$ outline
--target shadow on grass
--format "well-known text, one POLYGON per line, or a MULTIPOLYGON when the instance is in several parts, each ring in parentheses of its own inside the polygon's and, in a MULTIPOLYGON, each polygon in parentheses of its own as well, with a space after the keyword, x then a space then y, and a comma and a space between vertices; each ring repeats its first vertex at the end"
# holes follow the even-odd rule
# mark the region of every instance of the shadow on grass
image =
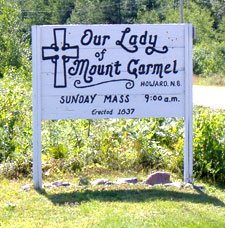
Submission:
POLYGON ((212 204, 215 206, 220 206, 224 207, 225 205, 224 203, 215 197, 210 196, 202 192, 197 192, 200 194, 190 193, 186 193, 168 190, 156 189, 144 189, 140 190, 101 190, 103 191, 86 190, 82 192, 76 191, 68 193, 58 193, 50 194, 43 190, 39 191, 40 194, 46 197, 53 203, 58 205, 62 205, 67 203, 72 204, 79 204, 83 202, 87 202, 92 200, 96 200, 104 202, 149 202, 158 200, 169 201, 185 202, 185 201, 193 203, 206 204, 212 204))

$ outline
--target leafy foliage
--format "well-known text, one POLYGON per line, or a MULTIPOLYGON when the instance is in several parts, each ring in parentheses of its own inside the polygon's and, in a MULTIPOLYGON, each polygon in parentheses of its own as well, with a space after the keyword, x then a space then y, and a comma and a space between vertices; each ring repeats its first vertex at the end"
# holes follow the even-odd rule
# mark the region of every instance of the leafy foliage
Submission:
POLYGON ((126 1, 118 0, 103 0, 105 1, 97 0, 78 0, 74 2, 74 8, 72 12, 70 17, 67 22, 69 23, 76 24, 112 24, 128 23, 132 23, 136 17, 137 11, 137 5, 135 0, 126 1), (85 5, 86 7, 83 6, 85 5))
POLYGON ((221 43, 216 43, 208 45, 207 45, 203 43, 195 46, 193 54, 194 58, 194 73, 200 75, 200 74, 205 77, 214 74, 222 74, 223 76, 225 69, 225 60, 224 62, 225 56, 225 42, 221 43))
POLYGON ((5 166, 6 170, 10 169, 11 171, 7 174, 12 173, 16 176, 16 173, 28 173, 26 166, 27 165, 31 166, 31 150, 32 140, 31 117, 32 116, 31 109, 31 87, 30 83, 27 83, 25 75, 26 75, 23 71, 19 71, 12 68, 7 72, 7 76, 0 80, 0 123, 0 162, 7 163, 12 163, 5 166))
POLYGON ((217 179, 225 181, 225 130, 224 132, 225 126, 225 115, 224 111, 216 111, 212 112, 211 110, 207 109, 202 110, 198 109, 200 110, 196 110, 194 137, 194 143, 193 141, 194 149, 194 169, 197 176, 205 177, 209 178, 213 178, 214 182, 217 179))
POLYGON ((22 66, 25 67, 28 65, 27 62, 28 57, 30 54, 29 40, 27 38, 28 35, 24 33, 23 29, 24 27, 21 18, 21 12, 17 5, 3 4, 5 5, 1 8, 0 15, 0 60, 1 58, 0 65, 0 77, 3 76, 5 69, 7 72, 7 68, 14 67, 18 68, 22 66))

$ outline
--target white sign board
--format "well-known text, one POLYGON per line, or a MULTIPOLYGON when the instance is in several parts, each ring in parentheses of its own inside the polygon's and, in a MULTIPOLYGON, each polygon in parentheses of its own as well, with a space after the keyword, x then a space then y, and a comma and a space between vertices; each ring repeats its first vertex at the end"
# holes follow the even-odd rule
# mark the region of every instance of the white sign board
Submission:
POLYGON ((148 25, 70 25, 32 26, 33 73, 33 84, 34 130, 37 134, 34 138, 34 150, 40 150, 40 124, 41 120, 68 119, 122 118, 165 117, 184 117, 188 120, 192 110, 191 88, 192 68, 192 26, 188 24, 148 25))

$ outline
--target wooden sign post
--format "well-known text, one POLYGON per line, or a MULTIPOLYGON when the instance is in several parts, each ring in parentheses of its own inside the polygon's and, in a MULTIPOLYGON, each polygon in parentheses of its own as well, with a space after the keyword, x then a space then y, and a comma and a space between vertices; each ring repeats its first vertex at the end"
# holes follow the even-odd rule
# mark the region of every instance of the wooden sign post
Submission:
POLYGON ((184 162, 184 182, 192 182, 192 59, 192 24, 145 25, 66 25, 32 26, 33 90, 33 171, 34 185, 37 190, 42 187, 41 151, 41 120, 68 119, 126 118, 167 117, 180 117, 185 119, 184 162))

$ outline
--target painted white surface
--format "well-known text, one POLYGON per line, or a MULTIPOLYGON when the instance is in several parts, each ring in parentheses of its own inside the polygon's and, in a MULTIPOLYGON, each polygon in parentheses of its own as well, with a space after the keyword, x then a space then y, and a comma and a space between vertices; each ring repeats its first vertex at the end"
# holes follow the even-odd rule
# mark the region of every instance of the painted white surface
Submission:
POLYGON ((42 174, 41 147, 41 106, 42 108, 41 101, 41 84, 39 78, 40 72, 40 68, 37 59, 41 59, 40 58, 41 55, 39 46, 40 44, 40 34, 39 27, 32 27, 32 54, 33 58, 32 65, 32 122, 33 154, 33 177, 35 190, 41 188, 42 184, 42 174))
POLYGON ((42 55, 38 61, 40 68, 40 75, 38 76, 41 84, 42 119, 46 120, 50 119, 105 118, 139 118, 152 116, 153 117, 184 117, 185 57, 185 25, 179 25, 78 25, 74 26, 68 25, 59 26, 39 26, 40 32, 40 47, 42 55), (98 68, 103 69, 101 74, 94 70, 98 68), (80 102, 75 102, 75 97, 81 97, 80 102), (127 102, 119 98, 128 96, 127 102), (119 111, 125 109, 125 114, 121 115, 119 111), (82 95, 87 99, 82 104, 82 95), (90 104, 90 98, 94 96, 96 97, 90 104), (62 102, 68 100, 72 98, 74 102, 62 102), (64 61, 62 56, 71 57, 64 61), (57 59, 50 59, 57 55, 57 59), (105 99, 110 96, 113 99, 105 99), (146 99, 147 95, 151 99, 146 99), (97 113, 92 111, 97 109, 97 113), (94 44, 95 37, 97 42, 94 44), (129 113, 129 110, 135 110, 129 113), (155 100, 155 97, 160 98, 155 100))
POLYGON ((192 96, 193 96, 192 91, 192 71, 193 67, 192 58, 192 46, 193 30, 192 25, 188 24, 190 25, 185 26, 185 35, 186 33, 185 40, 185 106, 184 127, 184 182, 187 183, 192 183, 193 181, 193 133, 192 135, 193 129, 193 117, 192 113, 193 111, 192 96))

